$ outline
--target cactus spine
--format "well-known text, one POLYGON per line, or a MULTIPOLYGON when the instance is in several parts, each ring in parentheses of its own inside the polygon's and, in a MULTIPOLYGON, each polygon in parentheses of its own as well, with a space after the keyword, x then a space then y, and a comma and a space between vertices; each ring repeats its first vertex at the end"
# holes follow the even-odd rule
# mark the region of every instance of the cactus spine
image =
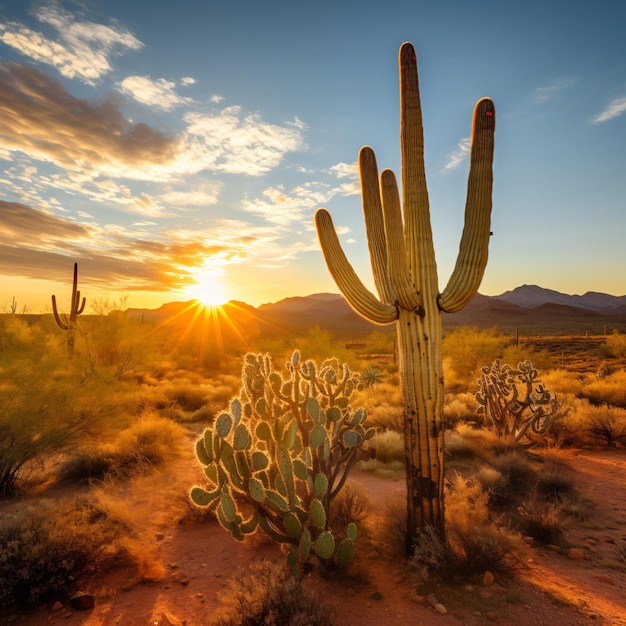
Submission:
POLYGON ((274 371, 268 355, 246 354, 244 363, 240 395, 232 400, 228 411, 222 412, 196 443, 196 456, 205 469, 209 487, 194 486, 189 494, 196 505, 214 507, 219 522, 238 541, 260 528, 270 537, 284 546, 292 573, 297 574, 310 555, 315 555, 323 568, 344 567, 352 560, 357 529, 353 522, 341 529, 331 528, 331 503, 344 484, 351 466, 366 454, 362 444, 376 433, 366 425, 367 414, 364 409, 351 409, 349 399, 359 380, 345 364, 340 368, 336 359, 322 362, 319 371, 313 361, 301 362, 297 350, 288 364, 286 377, 274 371))
POLYGON ((374 281, 380 298, 375 297, 362 283, 348 261, 340 245, 329 213, 324 209, 318 209, 315 218, 319 239, 328 268, 349 304, 363 317, 378 324, 396 323, 402 388, 404 403, 407 494, 407 552, 411 551, 414 542, 425 525, 432 525, 443 534, 443 441, 442 420, 443 384, 441 345, 442 341, 441 312, 457 312, 470 301, 479 287, 487 261, 490 225, 495 113, 493 102, 489 98, 480 99, 474 110, 469 177, 464 226, 456 265, 444 291, 439 294, 425 174, 422 118, 415 51, 411 43, 403 43, 399 53, 401 117, 402 204, 394 173, 384 169, 379 180, 375 156, 371 147, 362 148, 359 155, 362 201, 374 281))
POLYGON ((80 299, 80 292, 77 288, 78 281, 77 276, 77 262, 74 266, 72 295, 71 300, 70 312, 69 316, 63 316, 63 319, 58 313, 55 295, 52 295, 52 304, 54 317, 59 327, 67 332, 67 342, 68 354, 71 356, 74 350, 76 324, 77 322, 77 316, 81 314, 85 308, 86 298, 80 299))

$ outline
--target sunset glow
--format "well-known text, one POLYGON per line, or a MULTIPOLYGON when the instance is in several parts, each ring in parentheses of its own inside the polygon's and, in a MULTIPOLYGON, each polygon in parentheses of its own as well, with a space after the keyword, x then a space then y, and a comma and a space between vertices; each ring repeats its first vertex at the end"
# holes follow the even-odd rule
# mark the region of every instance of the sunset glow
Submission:
POLYGON ((185 294, 197 300, 206 306, 211 307, 221 306, 229 300, 221 276, 221 270, 213 270, 205 268, 200 268, 192 273, 195 283, 187 288, 185 294))

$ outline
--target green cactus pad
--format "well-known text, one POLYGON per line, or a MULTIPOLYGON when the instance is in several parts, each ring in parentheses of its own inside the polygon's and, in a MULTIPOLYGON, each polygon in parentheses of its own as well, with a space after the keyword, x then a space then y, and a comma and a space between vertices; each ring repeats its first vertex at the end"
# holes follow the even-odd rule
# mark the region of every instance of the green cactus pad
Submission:
POLYGON ((215 430, 219 437, 223 439, 227 437, 231 430, 233 423, 233 418, 227 413, 221 413, 218 417, 215 423, 215 430))
POLYGON ((290 449, 294 446, 295 441, 298 428, 298 424, 296 420, 292 419, 288 427, 285 431, 283 435, 281 443, 285 448, 290 449))
POLYGON ((235 452, 235 459, 238 472, 239 476, 245 479, 249 478, 251 474, 251 469, 249 463, 248 457, 245 451, 240 450, 235 452))
POLYGON ((221 508, 223 512, 226 519, 232 522, 235 518, 237 514, 236 506, 234 500, 226 490, 222 490, 221 494, 220 499, 221 508))
POLYGON ((296 515, 288 511, 283 518, 283 524, 288 534, 295 539, 299 541, 302 535, 303 531, 302 525, 296 515))
POLYGON ((376 433, 376 428, 370 428, 365 432, 364 439, 366 441, 372 439, 376 433))
POLYGON ((363 436, 358 432, 354 430, 348 430, 343 433, 343 438, 344 444, 348 447, 355 447, 360 445, 363 441, 363 436))
POLYGON ((244 450, 249 446, 250 442, 250 434, 247 426, 243 423, 239 423, 236 427, 234 432, 233 443, 233 448, 236 450, 244 450))
POLYGON ((327 433, 323 426, 316 424, 311 431, 309 441, 311 449, 315 450, 322 445, 327 438, 327 433))
POLYGON ((287 501, 277 492, 266 488, 266 502, 268 506, 277 512, 284 513, 290 510, 287 501))
POLYGON ((290 503, 293 503, 295 495, 295 484, 293 467, 291 457, 287 448, 281 444, 279 448, 279 453, 278 462, 280 471, 284 480, 287 492, 285 494, 288 498, 290 503))
POLYGON ((242 406, 241 402, 239 398, 233 398, 231 402, 230 409, 231 415, 233 416, 235 425, 239 424, 242 416, 242 406))
POLYGON ((326 417, 328 422, 333 423, 340 419, 341 417, 341 412, 338 407, 334 406, 328 409, 326 413, 326 417))
POLYGON ((258 391, 262 389, 264 385, 265 381, 265 380, 262 375, 258 374, 256 375, 255 375, 252 381, 252 386, 253 390, 258 391))
POLYGON ((355 524, 354 523, 350 523, 347 528, 346 533, 348 537, 354 541, 356 540, 357 534, 357 528, 355 524))
POLYGON ((206 506, 218 498, 220 494, 219 488, 212 492, 208 492, 200 487, 197 486, 192 488, 190 492, 190 496, 192 500, 196 505, 201 506, 206 506))
POLYGON ((315 423, 319 423, 320 410, 319 401, 315 398, 308 398, 307 403, 307 409, 308 413, 311 417, 315 423))
POLYGON ((276 489, 280 495, 286 498, 288 497, 288 492, 286 482, 281 474, 276 474, 275 479, 275 485, 276 489))
POLYGON ((325 494, 327 490, 328 486, 328 479, 326 475, 322 473, 318 473, 315 478, 314 486, 315 490, 315 494, 318 498, 322 498, 325 494))
POLYGON ((294 459, 293 464, 294 475, 301 480, 306 481, 308 477, 308 471, 306 466, 304 462, 300 459, 294 459))
POLYGON ((291 362, 294 367, 298 365, 300 359, 300 355, 298 350, 295 350, 293 354, 292 355, 291 362))
POLYGON ((366 421, 367 417, 367 413, 365 409, 361 407, 355 410, 352 417, 350 424, 352 426, 356 426, 366 421))
POLYGON ((248 481, 248 491, 253 499, 258 502, 265 502, 265 489, 262 482, 258 479, 252 476, 248 481))
POLYGON ((310 519, 311 523, 318 528, 325 528, 326 520, 326 514, 322 503, 319 499, 315 498, 311 501, 309 512, 310 519))
POLYGON ((212 483, 216 484, 219 482, 218 469, 216 465, 212 463, 212 464, 208 465, 204 468, 204 472, 206 476, 212 483))
POLYGON ((261 441, 268 442, 272 441, 272 434, 270 426, 266 421, 262 421, 257 424, 256 429, 256 435, 261 441))
POLYGON ((256 402, 255 409, 256 413, 260 416, 264 416, 266 411, 267 405, 265 398, 258 398, 260 399, 256 402))
POLYGON ((335 541, 333 535, 328 531, 324 531, 319 535, 314 544, 313 548, 318 557, 322 559, 330 559, 333 555, 335 548, 335 541))
POLYGON ((201 438, 196 441, 195 448, 196 455, 199 461, 204 465, 208 465, 212 462, 212 458, 207 454, 204 443, 204 438, 201 438))
POLYGON ((302 533, 299 544, 299 554, 300 562, 304 562, 308 557, 310 553, 312 545, 311 536, 309 530, 305 528, 302 533))
POLYGON ((354 543, 352 539, 346 537, 340 544, 337 549, 336 558, 336 563, 339 568, 344 568, 349 565, 352 561, 354 557, 354 543))
POLYGON ((251 468, 253 472, 263 470, 267 468, 269 464, 269 458, 264 452, 260 451, 256 451, 252 453, 251 462, 251 468))

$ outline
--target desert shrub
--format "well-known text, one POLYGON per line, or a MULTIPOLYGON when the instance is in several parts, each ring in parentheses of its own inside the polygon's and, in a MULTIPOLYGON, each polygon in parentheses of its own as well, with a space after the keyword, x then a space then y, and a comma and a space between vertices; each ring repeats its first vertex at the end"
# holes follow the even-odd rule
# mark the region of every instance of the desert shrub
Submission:
POLYGON ((590 380, 583 386, 581 393, 582 397, 588 398, 591 403, 595 405, 600 405, 604 404, 612 406, 626 409, 626 371, 619 370, 611 374, 600 379, 590 380))
POLYGON ((487 571, 496 572, 509 571, 521 565, 524 546, 519 535, 501 526, 498 519, 493 519, 490 514, 488 504, 489 496, 475 479, 466 480, 458 474, 453 477, 449 486, 446 501, 446 537, 445 542, 434 529, 428 528, 420 537, 416 545, 410 565, 422 577, 429 574, 449 580, 462 581, 471 580, 487 571))
POLYGON ((510 498, 509 482, 507 476, 489 465, 483 464, 477 470, 473 476, 475 480, 479 482, 482 488, 489 496, 489 502, 496 504, 502 504, 508 502, 510 498))
POLYGON ((612 335, 607 337, 604 344, 601 348, 602 354, 611 357, 618 358, 622 358, 626 357, 626 335, 621 333, 617 330, 614 330, 612 335))
POLYGON ((370 442, 369 447, 375 449, 375 458, 379 463, 388 464, 394 461, 398 461, 404 463, 405 459, 405 448, 404 435, 394 430, 387 430, 383 431, 378 431, 374 436, 370 442))
POLYGON ((373 386, 360 389, 354 392, 353 401, 357 406, 362 406, 367 409, 369 422, 374 426, 404 432, 403 406, 402 391, 399 384, 394 384, 391 382, 383 382, 373 386))
POLYGON ((0 470, 0 497, 14 495, 19 489, 18 483, 26 470, 36 461, 41 461, 75 446, 91 432, 96 430, 107 415, 106 407, 95 407, 89 394, 94 388, 87 380, 78 390, 75 381, 58 381, 47 375, 44 369, 38 372, 34 370, 23 372, 23 377, 18 384, 5 384, 0 389, 0 470))
POLYGON ((547 503, 543 500, 539 499, 533 499, 522 504, 518 509, 519 516, 521 521, 521 530, 523 534, 530 537, 543 544, 554 544, 561 540, 563 535, 563 514, 560 506, 555 503, 547 503))
POLYGON ((539 470, 536 466, 523 450, 516 449, 512 449, 505 453, 496 455, 489 459, 489 465, 495 469, 506 478, 507 483, 513 490, 521 490, 524 488, 528 488, 536 482, 539 470))
POLYGON ((464 423, 459 423, 454 430, 446 432, 444 440, 444 448, 447 455, 452 459, 473 458, 487 458, 495 454, 503 449, 503 442, 498 438, 494 432, 481 428, 476 428, 464 423))
POLYGON ((623 440, 623 434, 626 427, 626 409, 607 406, 592 406, 587 399, 574 399, 568 401, 571 407, 571 411, 554 425, 551 433, 555 441, 562 445, 577 447, 586 447, 596 445, 600 442, 605 443, 623 440))
POLYGON ((382 369, 378 367, 374 366, 367 366, 361 375, 361 382, 364 387, 371 387, 380 384, 384 379, 384 373, 382 369))
POLYGON ((147 412, 131 426, 119 432, 113 440, 83 449, 69 458, 64 464, 60 471, 61 478, 68 480, 73 479, 89 479, 101 480, 105 478, 124 478, 152 471, 157 467, 176 457, 181 453, 185 435, 183 427, 169 419, 162 417, 155 413, 147 412))
POLYGON ((536 486, 536 489, 539 494, 552 500, 557 503, 561 503, 575 496, 576 492, 576 488, 574 483, 570 477, 566 475, 555 466, 552 463, 547 466, 544 466, 539 474, 536 486))
POLYGON ((471 422, 476 420, 476 410, 478 405, 474 396, 469 393, 459 393, 455 394, 447 393, 444 400, 443 415, 443 420, 444 428, 450 429, 460 422, 471 422))
POLYGON ((250 574, 240 576, 229 582, 222 596, 222 605, 210 622, 216 626, 328 626, 335 623, 336 618, 333 610, 315 593, 293 577, 285 577, 284 573, 274 564, 265 561, 251 565, 250 574))
POLYGON ((366 517, 370 507, 370 503, 367 497, 360 488, 352 485, 346 485, 337 495, 334 500, 329 522, 329 526, 339 535, 348 527, 350 523, 357 523, 362 521, 366 517))
POLYGON ((64 594, 72 590, 82 578, 111 562, 125 556, 118 540, 124 530, 86 500, 77 499, 67 503, 42 501, 35 507, 26 508, 10 516, 3 517, 0 521, 0 617, 20 606, 36 605, 54 594, 64 594))
POLYGON ((546 388, 554 390, 560 397, 567 398, 571 396, 581 396, 584 387, 586 383, 585 378, 576 372, 567 371, 560 369, 544 370, 541 377, 546 388))
MULTIPOLYGON (((463 326, 447 333, 443 341, 443 352, 454 376, 454 381, 459 385, 467 386, 474 381, 481 365, 487 362, 492 362, 502 355, 507 339, 494 328, 481 330, 475 327, 467 327, 463 326)), ((452 377, 447 383, 451 389, 453 381, 452 377)))

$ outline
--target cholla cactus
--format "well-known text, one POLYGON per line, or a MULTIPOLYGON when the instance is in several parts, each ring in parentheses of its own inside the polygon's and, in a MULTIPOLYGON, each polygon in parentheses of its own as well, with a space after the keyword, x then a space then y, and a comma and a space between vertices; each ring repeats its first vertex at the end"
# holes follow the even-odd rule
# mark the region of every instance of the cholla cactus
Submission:
POLYGON ((196 443, 196 454, 209 481, 208 488, 196 486, 190 490, 191 499, 196 505, 214 507, 220 524, 238 541, 260 528, 286 548, 288 562, 295 574, 312 553, 325 568, 346 566, 353 558, 356 527, 352 522, 342 531, 343 540, 339 542, 329 524, 332 501, 344 484, 350 469, 355 462, 366 455, 362 445, 375 434, 375 429, 366 427, 367 414, 363 408, 352 410, 348 401, 359 380, 345 364, 340 368, 336 359, 324 361, 319 370, 313 361, 301 363, 297 350, 286 366, 286 377, 273 370, 269 355, 251 354, 245 355, 240 395, 232 400, 228 411, 221 413, 196 443))
POLYGON ((519 363, 516 369, 507 364, 502 365, 497 358, 492 365, 481 367, 481 375, 478 381, 479 389, 475 396, 478 403, 477 413, 484 416, 493 426, 498 436, 504 438, 510 438, 517 442, 528 434, 529 429, 536 434, 543 434, 548 426, 561 416, 561 406, 554 394, 543 387, 538 378, 538 372, 528 360, 519 363))
POLYGON ((74 263, 73 284, 70 311, 69 316, 60 316, 57 309, 56 296, 52 294, 52 304, 54 317, 59 327, 68 332, 67 339, 68 354, 72 356, 74 350, 75 336, 75 332, 77 320, 77 316, 81 314, 85 307, 86 299, 84 296, 81 304, 80 296, 80 292, 77 288, 77 263, 74 263))
POLYGON ((495 125, 495 106, 489 98, 481 99, 474 108, 469 176, 464 228, 456 265, 445 289, 440 294, 432 237, 425 172, 422 118, 415 51, 411 43, 404 43, 399 52, 401 116, 402 198, 393 171, 383 170, 379 183, 377 163, 372 149, 364 146, 359 155, 363 208, 374 281, 379 298, 365 287, 348 261, 341 247, 329 213, 319 208, 315 217, 320 242, 327 265, 340 290, 355 311, 370 321, 380 324, 395 323, 397 330, 400 376, 404 399, 407 499, 407 552, 411 552, 415 541, 426 526, 433 526, 443 534, 444 528, 443 496, 444 474, 442 413, 443 401, 442 342, 441 314, 459 311, 473 298, 480 284, 487 261, 490 226, 493 154, 495 125))

